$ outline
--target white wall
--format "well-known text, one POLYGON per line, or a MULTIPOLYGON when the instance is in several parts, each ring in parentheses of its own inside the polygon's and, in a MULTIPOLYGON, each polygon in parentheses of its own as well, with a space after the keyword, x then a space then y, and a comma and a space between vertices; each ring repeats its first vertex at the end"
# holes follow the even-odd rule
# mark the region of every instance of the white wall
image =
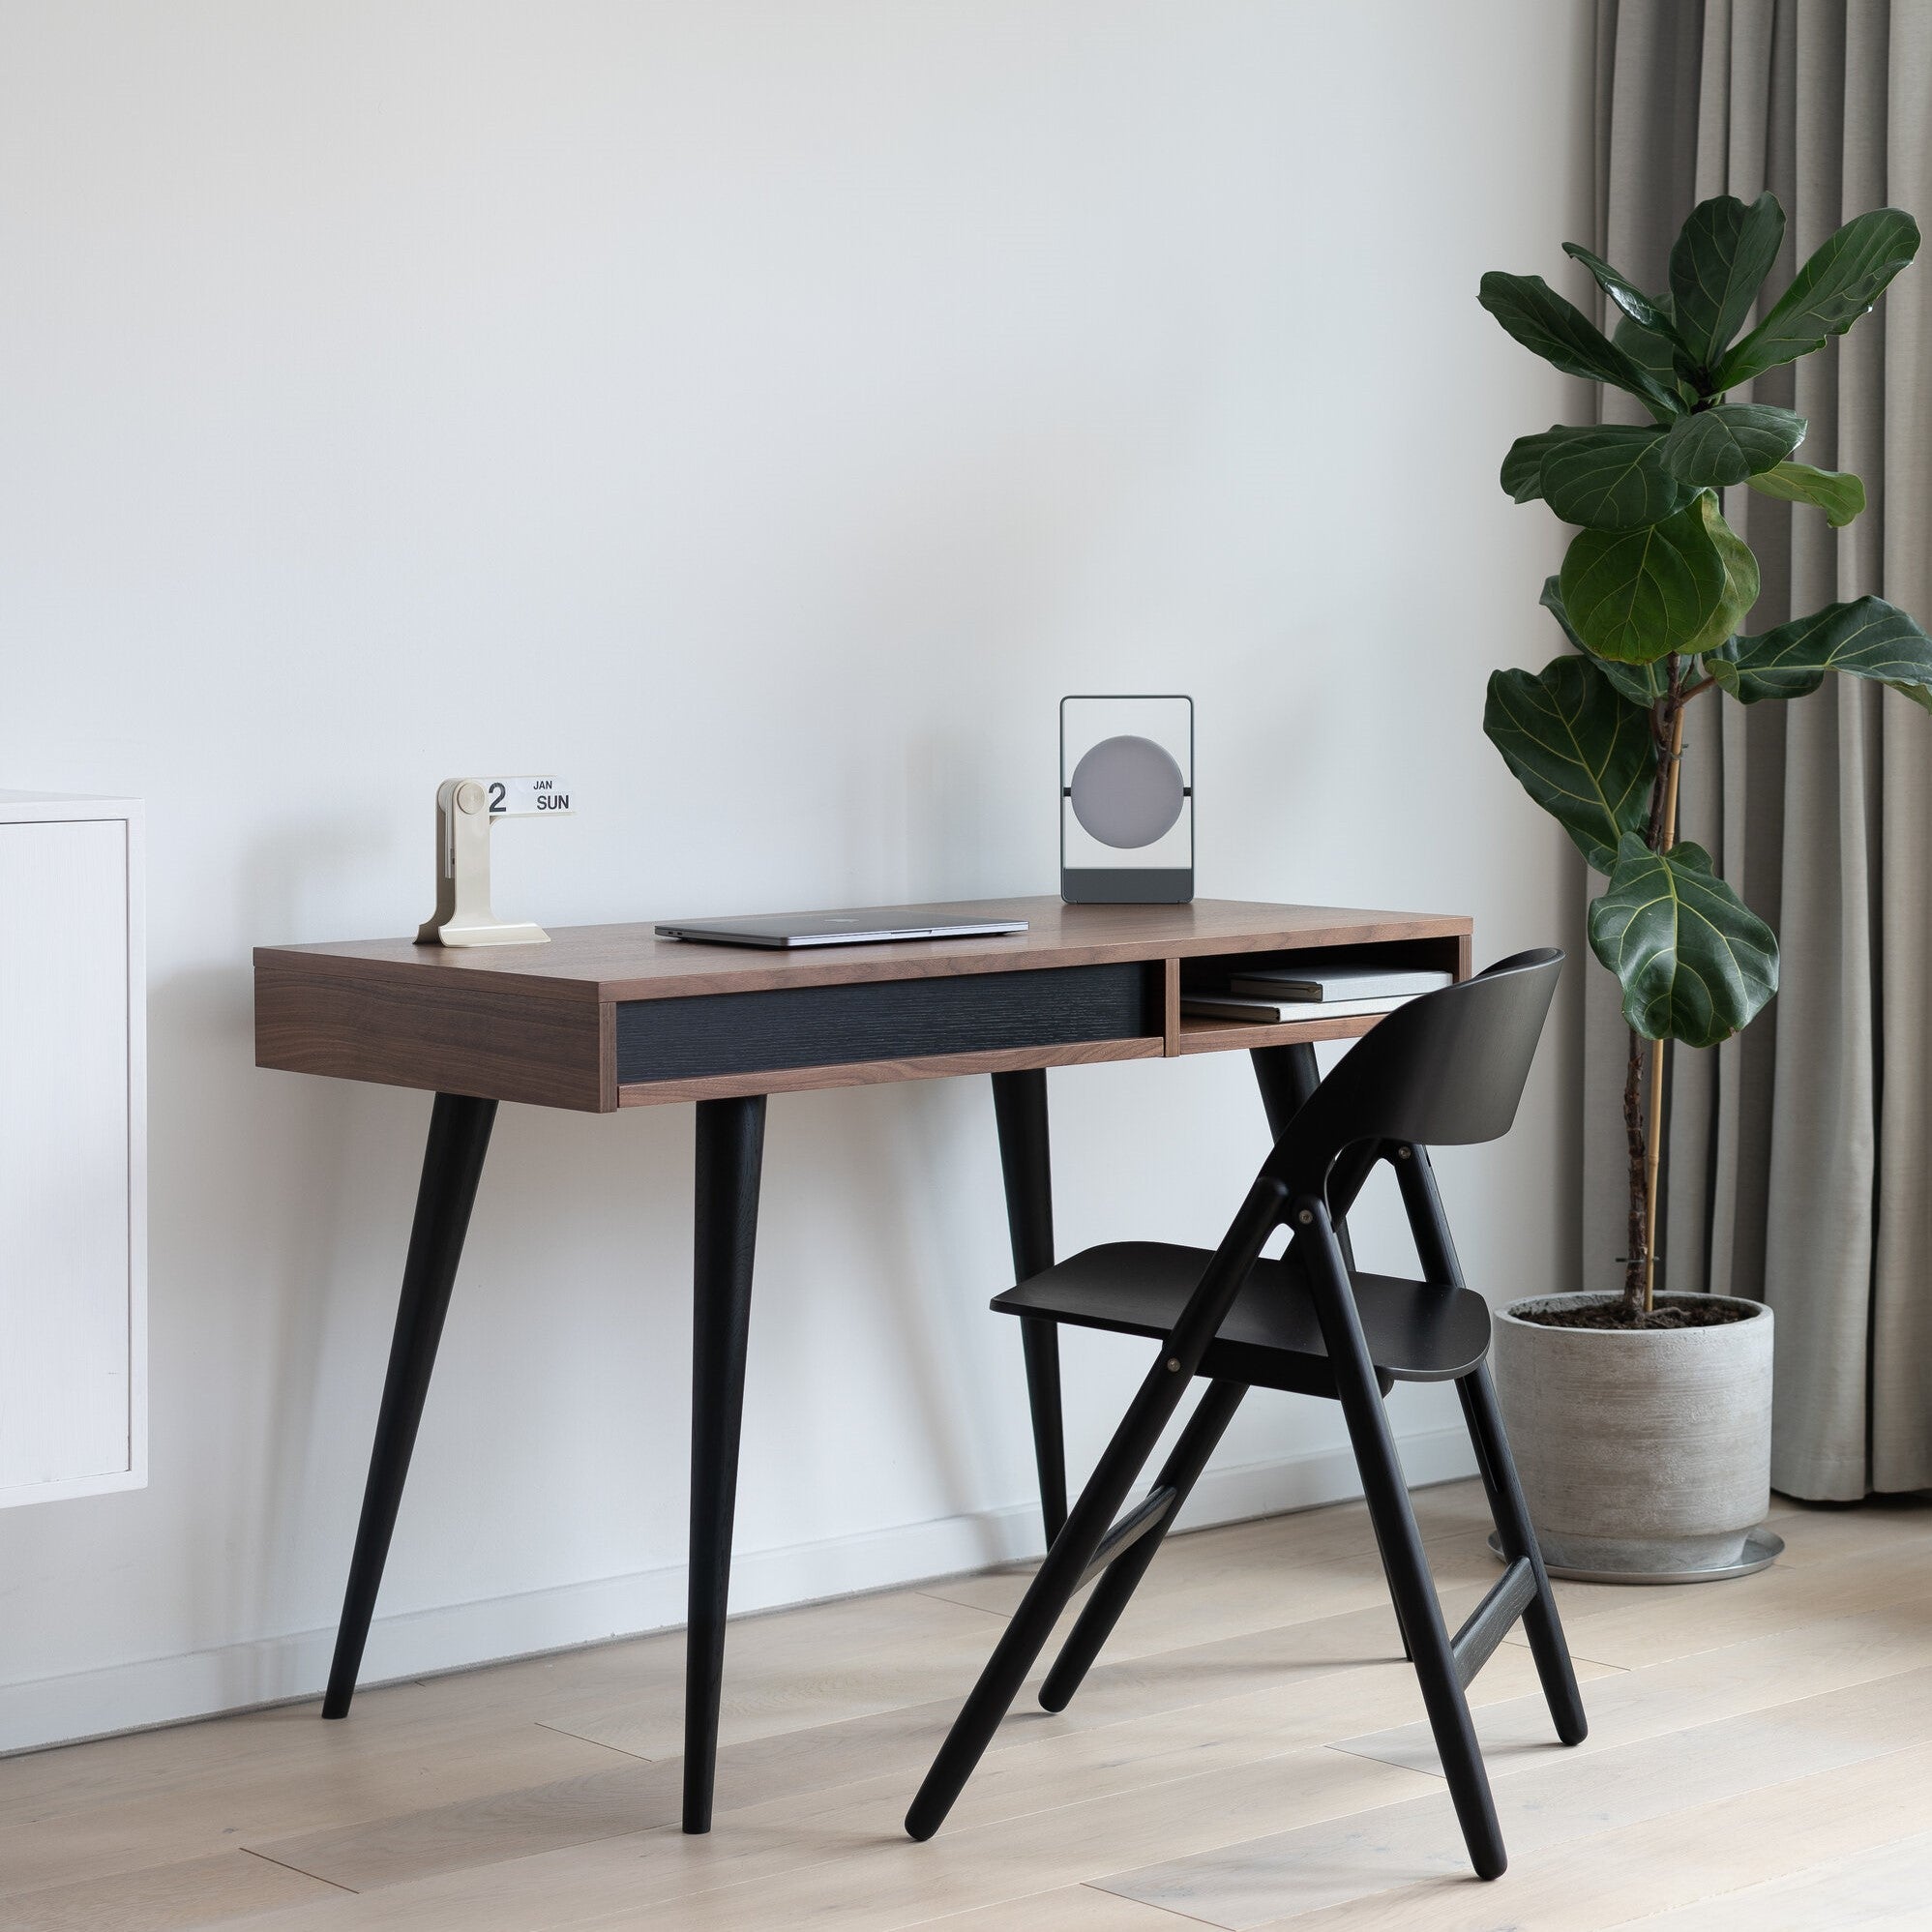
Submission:
MULTIPOLYGON (((1537 593, 1557 529, 1494 488, 1508 438, 1564 414, 1564 385, 1505 341, 1473 301, 1484 267, 1555 270, 1560 239, 1587 232, 1587 10, 1580 4, 1263 4, 1262 0, 637 0, 6 5, 0 26, 0 784, 145 794, 152 812, 153 1444, 148 1491, 0 1517, 0 1744, 33 1741, 318 1687, 359 1499, 429 1100, 252 1069, 250 946, 405 932, 430 908, 432 788, 460 769, 559 770, 580 815, 498 833, 499 907, 553 923, 1054 888, 1055 701, 1068 689, 1184 689, 1197 698, 1204 894, 1471 910, 1481 958, 1552 936, 1563 920, 1562 848, 1479 736, 1485 670, 1551 652, 1537 593)), ((681 1618, 691 1115, 678 1108, 599 1118, 504 1110, 369 1654, 378 1677, 681 1618)), ((989 1098, 979 1083, 936 1083, 772 1103, 739 1521, 741 1606, 931 1574, 1027 1546, 1031 1475, 1016 1334, 983 1306, 1008 1276, 989 1098)), ((1214 1236, 1263 1150, 1263 1121, 1244 1056, 1054 1075, 1060 1237, 1214 1236)), ((1499 1295, 1565 1285, 1571 1253, 1566 1050, 1554 1041, 1511 1142, 1442 1164, 1472 1278, 1499 1295)), ((1352 1480, 1332 1410, 1259 1396, 1232 1433, 1204 1506, 1228 1514, 1344 1493, 1352 1480)), ((1083 1468, 1141 1370, 1137 1347, 1082 1337, 1067 1350, 1076 1464, 1083 1468)), ((1416 1475, 1464 1468, 1442 1390, 1403 1393, 1397 1412, 1416 1475)), ((1385 1217, 1365 1229, 1367 1258, 1398 1254, 1385 1217)))

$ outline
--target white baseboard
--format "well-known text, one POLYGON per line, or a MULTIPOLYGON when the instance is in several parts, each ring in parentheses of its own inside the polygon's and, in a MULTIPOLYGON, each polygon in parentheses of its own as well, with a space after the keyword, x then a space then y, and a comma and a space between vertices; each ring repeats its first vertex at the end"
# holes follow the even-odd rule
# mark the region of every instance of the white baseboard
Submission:
MULTIPOLYGON (((319 1695, 326 1677, 335 1633, 321 1628, 0 1686, 0 1754, 319 1695)), ((390 1681, 671 1627, 684 1621, 686 1567, 675 1565, 375 1620, 365 1657, 364 1682, 390 1681)), ((982 1569, 1037 1552, 1041 1539, 1037 1506, 1019 1506, 921 1522, 842 1538, 736 1554, 732 1574, 733 1614, 764 1610, 982 1569)), ((1343 1501, 1361 1494, 1352 1456, 1340 1448, 1205 1472, 1182 1515, 1180 1526, 1197 1528, 1343 1501)), ((1408 1480, 1417 1487, 1474 1473, 1469 1438, 1459 1427, 1406 1435, 1398 1443, 1408 1480)))

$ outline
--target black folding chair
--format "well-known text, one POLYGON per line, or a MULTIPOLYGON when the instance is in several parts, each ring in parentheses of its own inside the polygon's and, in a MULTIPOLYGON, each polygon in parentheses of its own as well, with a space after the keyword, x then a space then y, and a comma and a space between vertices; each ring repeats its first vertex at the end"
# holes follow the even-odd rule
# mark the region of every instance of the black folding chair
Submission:
POLYGON ((1000 1312, 1162 1339, 1161 1351, 946 1739, 905 1821, 909 1835, 925 1840, 942 1824, 1070 1599, 1088 1582, 1100 1581, 1040 1688, 1043 1708, 1063 1709, 1094 1660, 1249 1386, 1263 1386, 1339 1399, 1353 1447, 1389 1588, 1471 1860, 1480 1877, 1500 1877, 1507 1862, 1465 1689, 1521 1617, 1559 1738, 1574 1745, 1588 1733, 1581 1699, 1487 1371, 1489 1310, 1461 1275, 1426 1147, 1496 1140, 1510 1129, 1564 957, 1548 948, 1503 961, 1472 980, 1412 1000, 1379 1023, 1288 1120, 1228 1234, 1215 1251, 1134 1241, 1095 1247, 1030 1278, 994 1299, 1000 1312), (1396 1381, 1455 1381, 1506 1564, 1502 1576, 1452 1639, 1446 1632, 1382 1401, 1396 1381), (1340 1225, 1379 1159, 1394 1168, 1424 1278, 1399 1279, 1354 1269, 1340 1225), (1194 1376, 1209 1383, 1148 1495, 1114 1520, 1194 1376), (1293 1237, 1282 1261, 1259 1259, 1272 1232, 1286 1224, 1293 1237))

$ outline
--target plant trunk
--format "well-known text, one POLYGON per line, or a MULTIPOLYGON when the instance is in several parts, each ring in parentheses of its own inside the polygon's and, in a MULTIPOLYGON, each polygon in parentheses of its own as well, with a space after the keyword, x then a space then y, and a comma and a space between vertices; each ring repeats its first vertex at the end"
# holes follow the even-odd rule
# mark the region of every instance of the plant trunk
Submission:
MULTIPOLYGON (((1644 1040, 1634 1027, 1630 1031, 1623 1102, 1629 1178, 1629 1206, 1623 1298, 1630 1311, 1650 1314, 1654 1305, 1658 1183, 1662 1147, 1664 1040, 1651 1040, 1646 1056, 1644 1040), (1648 1122, 1644 1116, 1645 1058, 1649 1057, 1648 1122)), ((1668 852, 1675 845, 1685 697, 1678 654, 1667 659, 1668 689, 1654 708, 1652 726, 1659 751, 1646 842, 1653 852, 1668 852)))
POLYGON ((1623 1114, 1628 1160, 1629 1210, 1626 1236, 1624 1304, 1633 1312, 1644 1310, 1647 1268, 1648 1203, 1646 1134, 1641 1103, 1644 1041, 1634 1027, 1630 1029, 1623 1100, 1623 1114))
POLYGON ((1642 1307, 1646 1316, 1653 1311, 1657 1246, 1656 1236, 1659 1203, 1659 1174, 1663 1137, 1665 1041, 1659 1039, 1650 1042, 1649 1066, 1649 1114, 1647 1133, 1645 1194, 1646 1216, 1644 1252, 1645 1260, 1642 1307))
MULTIPOLYGON (((1658 1177, 1662 1149, 1665 1055, 1665 1041, 1653 1040, 1650 1059, 1650 1100, 1646 1181, 1646 1208, 1645 1273, 1643 1305, 1646 1315, 1653 1310, 1659 1196, 1658 1177)), ((1684 723, 1683 699, 1676 659, 1673 655, 1670 675, 1670 729, 1662 823, 1657 850, 1668 852, 1676 844, 1679 788, 1684 723)))

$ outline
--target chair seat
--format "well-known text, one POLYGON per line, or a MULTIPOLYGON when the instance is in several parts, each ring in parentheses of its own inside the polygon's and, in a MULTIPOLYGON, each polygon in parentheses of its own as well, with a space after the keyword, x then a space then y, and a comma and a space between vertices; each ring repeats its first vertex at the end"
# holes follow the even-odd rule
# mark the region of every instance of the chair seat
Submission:
MULTIPOLYGON (((995 1311, 1023 1316, 1047 1316, 1070 1324, 1161 1339, 1170 1334, 1211 1257, 1206 1249, 1152 1242, 1119 1242, 1088 1249, 994 1297, 995 1311)), ((1304 1269, 1293 1253, 1287 1259, 1258 1261, 1202 1363, 1201 1374, 1307 1393, 1333 1394, 1333 1380, 1304 1269)), ((1486 1356, 1491 1329, 1488 1307, 1472 1290, 1359 1272, 1353 1275, 1354 1293, 1371 1359, 1382 1382, 1452 1380, 1470 1372, 1486 1356)))

